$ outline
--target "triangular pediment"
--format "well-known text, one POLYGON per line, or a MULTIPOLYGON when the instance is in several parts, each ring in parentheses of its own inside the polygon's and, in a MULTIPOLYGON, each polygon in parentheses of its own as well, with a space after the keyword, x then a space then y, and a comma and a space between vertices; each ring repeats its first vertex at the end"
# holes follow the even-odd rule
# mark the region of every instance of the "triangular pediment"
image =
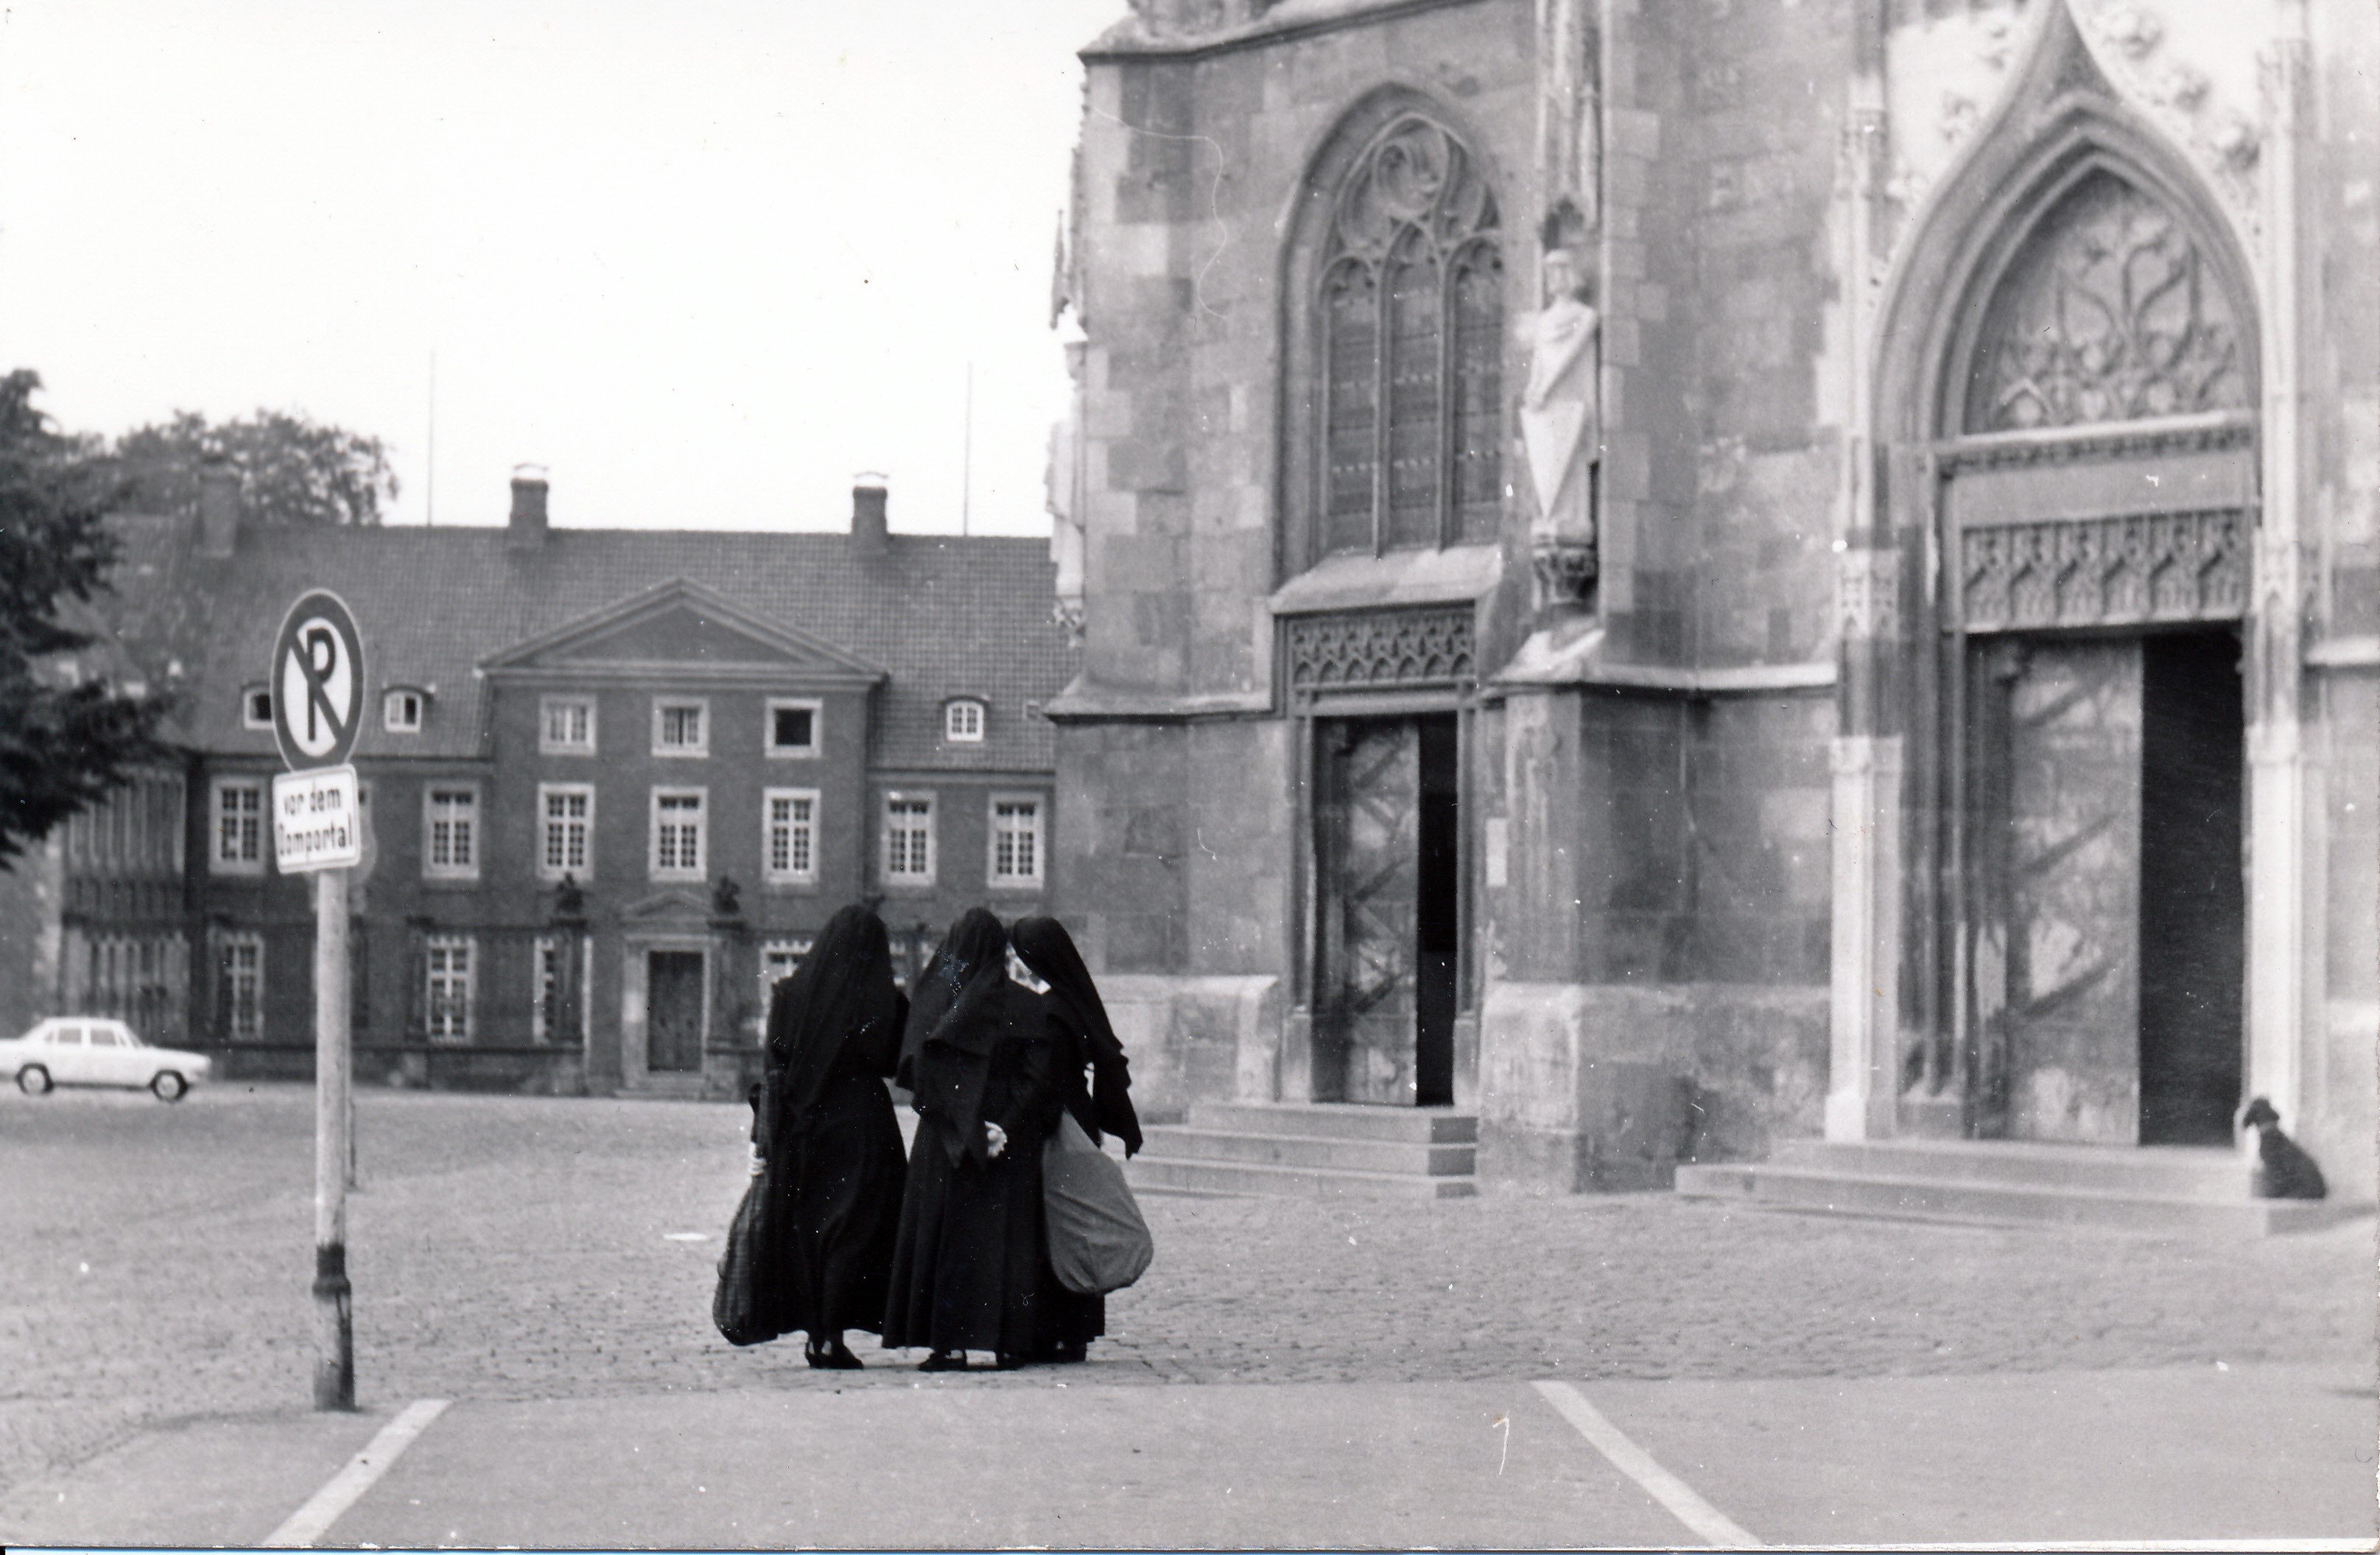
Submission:
POLYGON ((686 672, 779 674, 789 679, 873 682, 885 677, 881 668, 798 628, 759 615, 697 584, 677 577, 511 646, 481 662, 490 673, 645 674, 664 667, 683 677, 686 672))
POLYGON ((708 919, 712 906, 707 896, 692 889, 665 889, 625 905, 620 913, 622 920, 628 923, 677 922, 708 919))

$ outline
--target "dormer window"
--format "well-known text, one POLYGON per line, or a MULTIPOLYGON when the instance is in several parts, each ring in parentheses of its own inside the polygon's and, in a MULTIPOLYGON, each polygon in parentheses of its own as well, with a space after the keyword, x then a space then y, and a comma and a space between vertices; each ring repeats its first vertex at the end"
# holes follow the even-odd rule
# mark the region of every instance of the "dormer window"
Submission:
POLYGON ((417 689, 402 688, 386 691, 383 699, 383 728, 392 733, 417 734, 421 730, 426 699, 424 693, 417 689))
POLYGON ((271 688, 261 685, 244 687, 241 696, 242 722, 244 727, 250 729, 270 730, 274 726, 271 688))
POLYGON ((985 706, 980 700, 961 698, 945 705, 945 740, 950 743, 981 743, 985 737, 985 706))
POLYGON ((767 702, 766 753, 771 757, 804 758, 817 754, 820 707, 814 699, 771 699, 767 702))

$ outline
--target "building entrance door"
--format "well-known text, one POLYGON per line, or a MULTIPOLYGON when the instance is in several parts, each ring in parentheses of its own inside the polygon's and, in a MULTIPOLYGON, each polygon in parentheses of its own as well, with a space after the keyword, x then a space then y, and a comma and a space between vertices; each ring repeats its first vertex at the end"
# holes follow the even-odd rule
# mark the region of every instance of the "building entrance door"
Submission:
POLYGON ((700 951, 649 951, 648 957, 647 1070, 656 1073, 697 1073, 701 1067, 704 958, 700 951))
POLYGON ((1316 969, 1317 1099, 1397 1105, 1443 1105, 1452 1099, 1459 895, 1456 720, 1447 714, 1401 718, 1331 720, 1320 723, 1316 814, 1319 909, 1316 969))
POLYGON ((1968 954, 1973 1132, 1982 1136, 2109 1144, 2226 1142, 2241 1077, 2243 943, 2240 784, 2241 711, 2235 638, 2222 630, 2110 638, 1998 638, 1970 658, 1968 755, 1974 848, 1968 954))

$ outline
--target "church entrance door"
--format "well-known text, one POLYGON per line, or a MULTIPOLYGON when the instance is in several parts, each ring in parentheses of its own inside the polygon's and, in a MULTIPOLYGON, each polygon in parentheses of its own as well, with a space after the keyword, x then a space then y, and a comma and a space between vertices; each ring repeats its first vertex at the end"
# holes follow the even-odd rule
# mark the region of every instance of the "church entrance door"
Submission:
POLYGON ((1970 658, 1968 755, 1976 849, 1970 953, 1975 1133, 1984 1136, 2108 1144, 2228 1142, 2241 1076, 2244 905, 2241 879, 2241 707, 2236 637, 2223 629, 2111 638, 2004 637, 1974 649, 1970 658))
POLYGON ((1444 714, 1415 717, 1325 720, 1318 725, 1317 855, 1319 890, 1316 975, 1316 1096, 1319 1099, 1395 1105, 1440 1105, 1452 1101, 1459 896, 1456 719, 1444 714))

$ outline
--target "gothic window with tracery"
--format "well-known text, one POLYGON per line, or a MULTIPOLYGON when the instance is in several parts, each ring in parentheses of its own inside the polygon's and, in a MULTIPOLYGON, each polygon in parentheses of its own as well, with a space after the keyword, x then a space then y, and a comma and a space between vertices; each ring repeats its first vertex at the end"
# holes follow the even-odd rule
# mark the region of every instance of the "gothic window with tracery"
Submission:
POLYGON ((1450 131, 1423 115, 1408 113, 1388 125, 1357 159, 1336 196, 1318 273, 1320 405, 1320 551, 1369 553, 1492 539, 1500 504, 1502 280, 1496 203, 1472 155, 1450 131))
POLYGON ((1965 424, 1969 431, 2019 431, 2244 408, 2250 404, 2239 323, 2187 229, 2168 209, 2114 175, 2101 172, 2080 183, 2053 208, 1999 285, 1988 313, 1968 390, 1965 424))

